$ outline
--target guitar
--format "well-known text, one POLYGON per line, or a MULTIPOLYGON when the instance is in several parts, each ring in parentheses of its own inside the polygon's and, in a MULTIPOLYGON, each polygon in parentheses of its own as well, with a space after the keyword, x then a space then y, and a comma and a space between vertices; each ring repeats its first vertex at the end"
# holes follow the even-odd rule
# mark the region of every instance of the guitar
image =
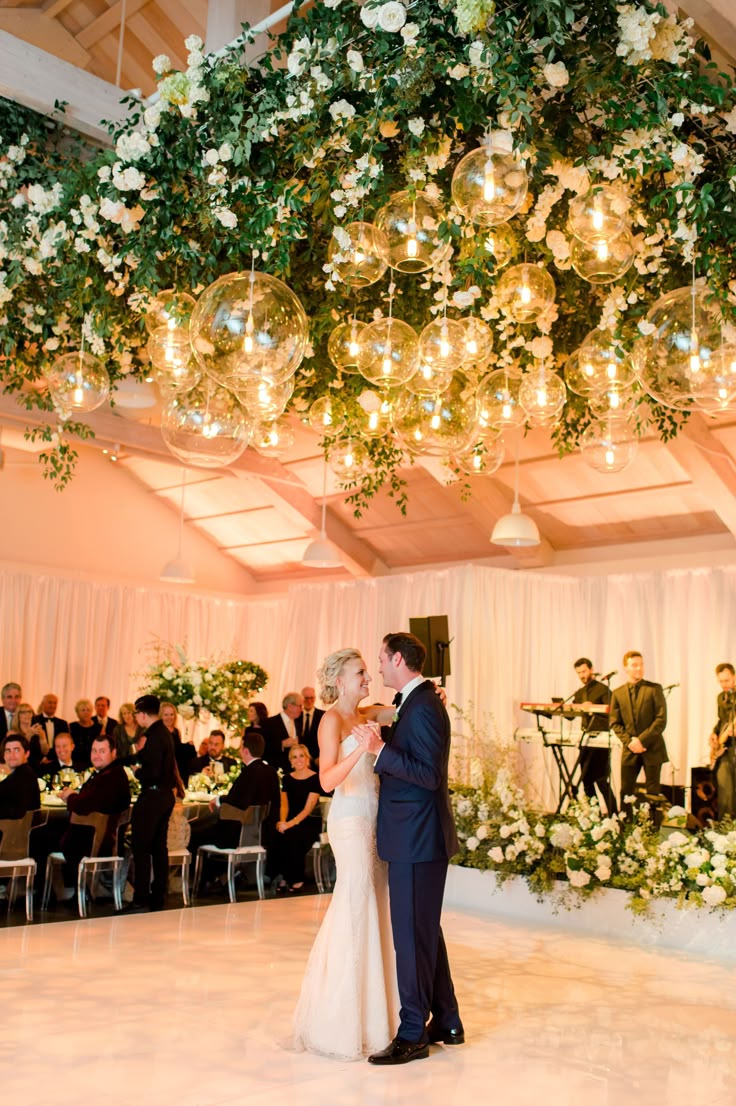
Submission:
POLYGON ((709 766, 712 771, 714 769, 718 761, 725 751, 729 742, 733 735, 733 725, 730 724, 721 728, 721 732, 716 736, 716 740, 710 744, 710 755, 709 766))

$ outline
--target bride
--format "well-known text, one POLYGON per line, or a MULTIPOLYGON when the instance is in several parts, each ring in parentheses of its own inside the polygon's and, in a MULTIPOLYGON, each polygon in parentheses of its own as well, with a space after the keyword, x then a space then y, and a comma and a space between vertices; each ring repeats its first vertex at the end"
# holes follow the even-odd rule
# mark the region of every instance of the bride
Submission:
POLYGON ((387 868, 377 855, 375 837, 378 780, 373 771, 374 756, 365 752, 351 732, 356 724, 393 714, 393 708, 358 708, 358 704, 367 694, 371 680, 360 652, 349 647, 328 655, 318 674, 323 702, 334 704, 319 723, 320 781, 325 791, 335 790, 328 817, 329 840, 336 860, 336 881, 332 900, 310 954, 294 1019, 293 1047, 344 1060, 356 1060, 381 1048, 393 1037, 398 1020, 399 1003, 388 901, 387 868))

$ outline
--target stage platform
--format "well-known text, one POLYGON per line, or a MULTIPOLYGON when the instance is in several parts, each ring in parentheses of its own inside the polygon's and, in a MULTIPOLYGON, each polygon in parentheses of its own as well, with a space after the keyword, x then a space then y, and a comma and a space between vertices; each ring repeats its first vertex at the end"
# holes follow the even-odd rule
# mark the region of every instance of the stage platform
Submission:
POLYGON ((363 1106, 450 1106, 491 1103, 506 1106, 624 1106, 651 1102, 677 1106, 732 1106, 736 1099, 736 975, 732 967, 674 952, 639 948, 451 911, 443 922, 467 1034, 465 1047, 433 1048, 429 1059, 387 1070, 364 1063, 343 1064, 282 1049, 311 941, 330 902, 328 895, 296 898, 8 928, 0 932, 0 991, 3 1000, 2 1101, 10 1106, 79 1106, 80 1100, 98 1106, 291 1106, 303 1102, 363 1106))

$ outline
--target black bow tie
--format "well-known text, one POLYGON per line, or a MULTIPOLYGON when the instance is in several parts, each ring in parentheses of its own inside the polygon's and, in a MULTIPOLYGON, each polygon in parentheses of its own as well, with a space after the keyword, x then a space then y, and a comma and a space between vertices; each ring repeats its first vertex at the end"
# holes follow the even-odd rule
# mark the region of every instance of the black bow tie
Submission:
POLYGON ((393 700, 393 705, 397 707, 397 708, 401 705, 403 697, 403 693, 398 691, 393 700))

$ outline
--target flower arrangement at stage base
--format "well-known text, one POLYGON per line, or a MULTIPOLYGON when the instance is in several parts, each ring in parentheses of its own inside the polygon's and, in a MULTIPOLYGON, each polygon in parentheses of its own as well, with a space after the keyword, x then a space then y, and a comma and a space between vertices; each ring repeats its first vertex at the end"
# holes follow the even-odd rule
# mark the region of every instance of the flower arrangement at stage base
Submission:
POLYGON ((579 904, 604 886, 630 891, 629 908, 636 913, 645 913, 656 899, 675 899, 679 906, 733 909, 736 905, 736 823, 727 820, 709 829, 683 833, 688 814, 680 807, 669 808, 660 831, 653 824, 649 805, 645 803, 611 817, 601 810, 597 798, 591 799, 582 793, 560 814, 542 813, 528 803, 513 770, 508 750, 488 741, 489 762, 495 766, 470 784, 452 784, 452 802, 461 850, 453 861, 460 866, 492 871, 500 882, 519 875, 539 897, 564 886, 564 893, 555 900, 568 908, 579 904))
POLYGON ((268 675, 263 668, 253 662, 242 660, 229 660, 223 663, 211 662, 190 662, 183 647, 175 646, 176 660, 165 659, 151 666, 144 675, 143 691, 173 702, 184 720, 199 719, 205 721, 213 716, 230 730, 243 730, 248 724, 248 705, 254 696, 262 692, 268 681, 268 675))

